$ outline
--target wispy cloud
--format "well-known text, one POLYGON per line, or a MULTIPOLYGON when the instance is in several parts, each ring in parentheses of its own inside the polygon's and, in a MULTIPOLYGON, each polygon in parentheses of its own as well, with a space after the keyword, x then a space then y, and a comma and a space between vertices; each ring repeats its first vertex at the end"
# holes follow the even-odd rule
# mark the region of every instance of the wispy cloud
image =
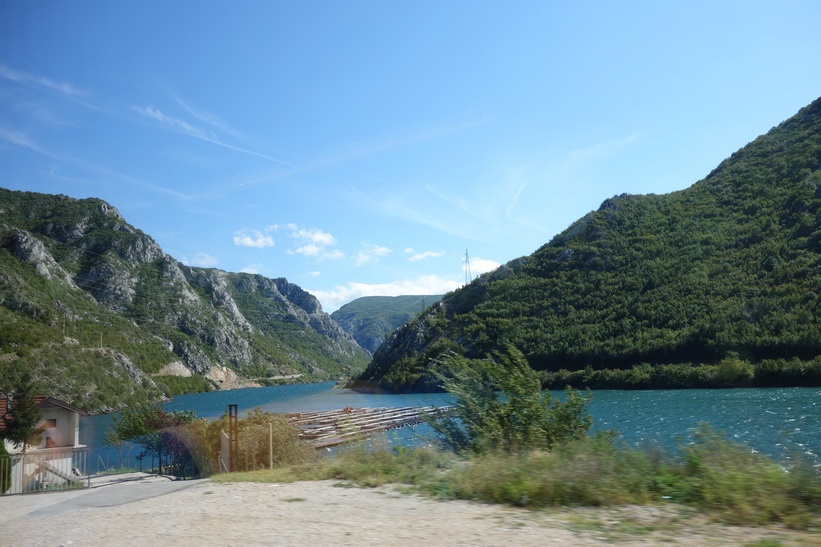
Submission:
POLYGON ((288 166, 288 169, 267 169, 255 172, 253 176, 242 182, 240 186, 246 186, 270 182, 303 173, 314 171, 322 168, 386 150, 479 126, 487 122, 491 118, 484 109, 478 109, 402 128, 371 137, 354 141, 324 150, 303 155, 287 161, 277 160, 281 164, 288 166))
POLYGON ((433 193, 407 192, 398 187, 394 187, 388 192, 378 195, 373 192, 366 194, 351 186, 348 193, 356 200, 357 205, 378 214, 407 221, 431 228, 438 231, 468 240, 495 243, 498 239, 512 237, 515 232, 503 231, 504 226, 499 226, 498 215, 489 214, 485 216, 478 214, 478 208, 473 208, 463 203, 454 202, 444 196, 433 193))
POLYGON ((158 109, 152 106, 145 107, 133 106, 132 110, 137 113, 153 119, 173 128, 194 137, 205 140, 210 142, 216 140, 216 135, 208 132, 202 128, 196 127, 183 120, 166 115, 158 109))
POLYGON ((71 84, 55 81, 49 78, 35 75, 13 69, 4 64, 0 64, 0 77, 7 80, 20 83, 31 84, 60 92, 69 95, 79 97, 87 96, 88 92, 71 84))
POLYGON ((562 157, 551 156, 550 164, 538 156, 497 166, 489 166, 481 178, 460 184, 455 180, 441 181, 431 179, 421 184, 396 183, 377 190, 370 188, 367 194, 354 187, 349 191, 358 205, 380 214, 425 226, 457 237, 492 244, 499 244, 514 238, 518 240, 546 238, 546 230, 552 219, 545 218, 546 206, 562 198, 557 192, 557 186, 567 187, 568 193, 582 187, 578 182, 590 167, 608 157, 621 153, 642 137, 642 132, 566 151, 562 157))
POLYGON ((439 136, 479 126, 487 122, 490 118, 483 108, 416 124, 374 136, 344 144, 333 148, 299 157, 293 161, 307 164, 310 170, 327 164, 340 162, 362 156, 369 155, 382 150, 398 147, 414 142, 427 140, 439 136))
POLYGON ((0 128, 0 140, 4 141, 8 144, 18 147, 27 148, 34 151, 49 157, 55 158, 55 155, 41 146, 25 133, 7 128, 0 128))
POLYGON ((222 140, 218 134, 213 131, 195 125, 181 118, 168 115, 163 112, 158 108, 151 106, 132 106, 131 110, 140 115, 158 122, 164 127, 168 129, 230 150, 260 158, 294 169, 302 169, 301 167, 275 157, 258 152, 250 149, 237 146, 229 143, 222 140))
POLYGON ((232 128, 218 116, 215 114, 192 107, 178 96, 172 94, 172 96, 179 106, 183 108, 186 112, 201 122, 211 126, 223 133, 239 138, 245 138, 242 134, 232 128))
POLYGON ((410 261, 414 262, 431 258, 441 257, 446 253, 439 251, 435 251, 415 252, 411 249, 406 249, 406 253, 414 253, 406 259, 410 261))
POLYGON ((576 168, 589 162, 609 155, 625 146, 634 142, 641 137, 642 133, 637 133, 625 137, 594 143, 582 148, 571 151, 567 160, 568 165, 576 168))
POLYGON ((136 186, 184 200, 189 200, 192 196, 126 174, 97 163, 90 162, 78 157, 70 155, 60 155, 42 146, 32 138, 23 132, 0 127, 0 148, 4 144, 26 148, 41 154, 56 161, 54 165, 50 167, 51 176, 65 180, 82 183, 93 184, 97 182, 93 177, 98 177, 104 179, 106 184, 114 182, 136 186), (81 171, 79 175, 75 173, 68 174, 63 171, 81 171))
POLYGON ((374 284, 351 282, 343 286, 338 286, 329 291, 310 290, 321 302, 325 311, 330 312, 334 311, 344 304, 361 297, 368 296, 393 296, 408 295, 441 294, 457 289, 462 285, 458 281, 445 279, 435 275, 426 275, 414 279, 400 280, 388 283, 374 284))

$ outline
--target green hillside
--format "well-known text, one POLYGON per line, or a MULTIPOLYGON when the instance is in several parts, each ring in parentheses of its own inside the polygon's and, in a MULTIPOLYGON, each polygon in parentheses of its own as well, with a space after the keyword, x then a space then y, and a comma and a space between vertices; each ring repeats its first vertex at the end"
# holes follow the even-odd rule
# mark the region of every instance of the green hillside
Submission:
POLYGON ((153 239, 128 224, 114 207, 98 199, 77 200, 66 197, 0 189, 0 390, 13 391, 25 371, 31 372, 38 390, 90 410, 111 409, 147 401, 155 401, 177 393, 293 381, 307 382, 339 379, 363 370, 368 354, 324 312, 316 298, 285 279, 185 266, 163 252, 153 239))
POLYGON ((373 353, 389 333, 421 313, 427 307, 440 299, 442 295, 405 295, 401 296, 371 296, 359 298, 347 304, 331 314, 331 318, 341 325, 347 332, 351 334, 360 346, 373 353))
MULTIPOLYGON (((413 324, 395 333, 378 351, 361 381, 399 389, 430 387, 429 364, 447 350, 478 358, 510 342, 523 351, 532 367, 549 372, 562 371, 566 380, 572 371, 586 371, 588 379, 596 377, 595 371, 667 364, 714 365, 736 360, 748 367, 763 365, 758 371, 749 367, 742 377, 757 385, 780 382, 779 373, 789 370, 794 377, 788 384, 821 383, 821 176, 821 99, 817 101, 731 156, 704 179, 685 190, 666 195, 618 196, 608 200, 528 257, 522 257, 448 295, 413 324)), ((548 383, 557 376, 545 373, 548 383)))

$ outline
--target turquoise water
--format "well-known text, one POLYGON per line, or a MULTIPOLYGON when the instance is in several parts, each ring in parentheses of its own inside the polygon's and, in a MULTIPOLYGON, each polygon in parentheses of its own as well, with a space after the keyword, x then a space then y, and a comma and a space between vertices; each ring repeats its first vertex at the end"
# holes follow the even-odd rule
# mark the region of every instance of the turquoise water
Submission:
MULTIPOLYGON (((632 445, 656 441, 669 448, 687 441, 700 423, 707 423, 730 438, 781 460, 797 452, 821 465, 821 388, 761 388, 757 389, 618 391, 594 391, 590 411, 594 421, 594 429, 616 429, 625 441, 632 445)), ((340 409, 346 407, 391 407, 437 405, 450 404, 447 394, 373 395, 332 388, 333 383, 322 383, 247 389, 178 396, 164 406, 170 410, 194 410, 197 416, 212 419, 221 416, 230 404, 237 404, 241 415, 257 406, 271 413, 340 409)), ((102 445, 103 432, 111 423, 111 414, 82 418, 80 431, 81 441, 92 448, 92 469, 115 466, 119 458, 114 450, 102 445)), ((429 437, 433 434, 426 425, 393 430, 385 435, 391 442, 405 444, 420 443, 419 437, 429 437)), ((131 453, 132 464, 136 465, 136 450, 131 453)))

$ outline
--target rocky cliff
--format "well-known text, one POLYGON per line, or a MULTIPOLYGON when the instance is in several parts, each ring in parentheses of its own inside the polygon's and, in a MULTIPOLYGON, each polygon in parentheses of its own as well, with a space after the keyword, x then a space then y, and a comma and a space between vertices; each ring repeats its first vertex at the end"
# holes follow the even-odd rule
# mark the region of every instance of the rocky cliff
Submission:
MULTIPOLYGON (((84 348, 104 346, 134 364, 136 372, 126 376, 156 396, 158 388, 168 393, 197 386, 202 389, 219 382, 202 383, 203 378, 232 376, 231 386, 252 382, 272 383, 276 377, 299 375, 301 381, 323 381, 353 374, 363 368, 368 356, 345 331, 326 314, 315 297, 284 278, 269 279, 264 276, 185 266, 164 252, 152 238, 128 224, 114 207, 98 199, 76 200, 72 198, 0 189, 0 327, 0 353, 5 354, 9 378, 21 366, 34 368, 45 388, 72 382, 51 377, 41 359, 69 338, 84 348), (181 363, 198 381, 156 375, 171 363, 181 363)), ((63 387, 61 394, 71 400, 71 387, 63 387)), ((72 397, 89 399, 78 391, 72 397)))

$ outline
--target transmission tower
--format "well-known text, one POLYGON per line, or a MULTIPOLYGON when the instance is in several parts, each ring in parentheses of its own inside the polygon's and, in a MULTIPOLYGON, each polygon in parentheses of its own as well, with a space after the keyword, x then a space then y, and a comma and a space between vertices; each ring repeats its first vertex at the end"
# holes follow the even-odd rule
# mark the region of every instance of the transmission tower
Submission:
POLYGON ((470 266, 470 261, 467 249, 466 248, 464 260, 465 282, 466 285, 472 281, 472 276, 470 266))

